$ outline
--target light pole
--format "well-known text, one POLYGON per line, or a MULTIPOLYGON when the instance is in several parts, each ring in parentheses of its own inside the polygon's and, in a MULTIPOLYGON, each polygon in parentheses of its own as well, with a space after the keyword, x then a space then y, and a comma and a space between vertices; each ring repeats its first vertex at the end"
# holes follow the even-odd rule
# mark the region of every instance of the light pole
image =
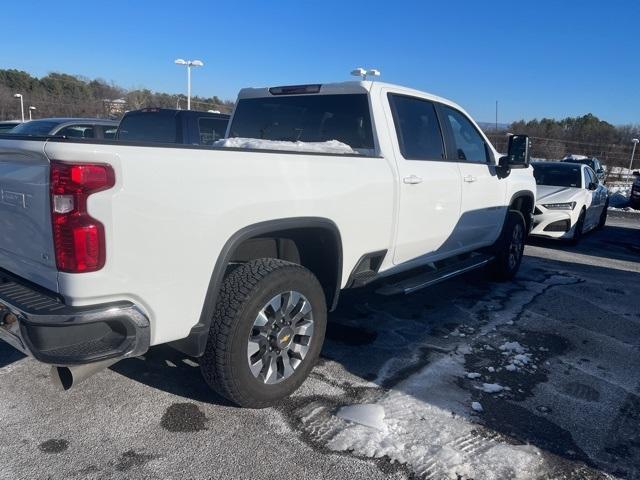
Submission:
POLYGON ((185 65, 187 68, 187 110, 190 110, 191 100, 191 67, 201 67, 204 65, 202 61, 198 60, 191 60, 177 59, 173 62, 178 65, 185 65))
POLYGON ((21 114, 22 122, 24 122, 25 121, 24 110, 23 95, 18 93, 16 93, 15 95, 14 93, 14 98, 19 98, 20 100, 21 110, 21 114))
POLYGON ((636 147, 640 140, 636 138, 635 138, 633 139, 632 140, 633 146, 629 167, 629 171, 627 177, 628 181, 630 179, 633 162, 635 153, 636 147))
POLYGON ((31 122, 32 118, 32 112, 38 109, 35 108, 37 107, 31 106, 28 107, 29 115, 29 119, 31 122))

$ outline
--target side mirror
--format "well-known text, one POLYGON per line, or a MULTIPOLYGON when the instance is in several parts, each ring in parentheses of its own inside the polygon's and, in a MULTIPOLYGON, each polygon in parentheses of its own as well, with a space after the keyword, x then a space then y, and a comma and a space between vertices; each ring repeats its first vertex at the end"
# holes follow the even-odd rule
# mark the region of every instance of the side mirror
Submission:
POLYGON ((509 138, 507 156, 500 157, 498 169, 500 176, 504 178, 510 174, 510 170, 516 168, 527 168, 530 163, 530 138, 526 135, 511 135, 509 138))
POLYGON ((596 190, 597 188, 597 183, 593 182, 590 182, 588 186, 588 189, 591 190, 596 190))
POLYGON ((636 176, 640 176, 640 171, 633 171, 632 175, 636 176))

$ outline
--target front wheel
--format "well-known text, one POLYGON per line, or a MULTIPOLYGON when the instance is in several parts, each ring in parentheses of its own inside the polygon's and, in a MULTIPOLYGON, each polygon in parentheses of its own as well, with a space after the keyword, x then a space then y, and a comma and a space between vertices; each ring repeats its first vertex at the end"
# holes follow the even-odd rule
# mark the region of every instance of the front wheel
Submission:
POLYGON ((314 275, 308 270, 300 265, 276 259, 266 258, 251 261, 235 269, 226 277, 220 292, 210 330, 206 350, 200 362, 202 374, 209 386, 226 398, 243 407, 260 408, 270 406, 295 391, 303 382, 315 364, 322 348, 326 326, 326 304, 323 289, 314 275))
POLYGON ((494 245, 493 250, 495 258, 491 265, 491 272, 496 279, 501 280, 510 280, 516 275, 521 263, 524 250, 526 235, 526 223, 524 217, 520 211, 514 210, 509 210, 500 237, 494 245))
POLYGON ((601 213, 597 227, 596 226, 597 230, 602 230, 605 226, 607 218, 609 204, 608 199, 607 201, 602 212, 601 213))
POLYGON ((585 210, 583 209, 580 214, 575 226, 574 225, 574 230, 573 235, 569 241, 570 244, 575 246, 579 243, 583 235, 584 225, 586 214, 585 210))

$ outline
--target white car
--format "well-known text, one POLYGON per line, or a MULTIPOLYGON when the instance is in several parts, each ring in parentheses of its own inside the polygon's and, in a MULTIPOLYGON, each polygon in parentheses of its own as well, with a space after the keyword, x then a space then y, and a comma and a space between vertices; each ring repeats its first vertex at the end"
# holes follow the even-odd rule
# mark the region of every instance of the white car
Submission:
POLYGON ((579 164, 554 162, 533 162, 534 174, 537 185, 537 199, 534 214, 534 224, 531 235, 570 240, 574 243, 578 242, 583 234, 591 230, 602 228, 606 222, 608 202, 608 190, 599 181, 594 171, 588 166, 579 164))

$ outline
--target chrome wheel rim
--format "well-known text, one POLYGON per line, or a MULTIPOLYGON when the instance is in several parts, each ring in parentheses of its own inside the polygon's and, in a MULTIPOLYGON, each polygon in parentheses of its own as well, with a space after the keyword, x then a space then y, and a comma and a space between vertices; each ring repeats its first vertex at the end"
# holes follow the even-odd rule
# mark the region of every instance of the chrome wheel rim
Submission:
POLYGON ((509 255, 508 260, 509 268, 514 269, 518 262, 522 253, 524 243, 523 240, 524 236, 523 233, 523 229, 521 224, 516 224, 512 232, 512 236, 511 241, 509 247, 509 255))
POLYGON ((266 384, 275 384, 287 379, 291 376, 304 360, 310 347, 314 331, 314 322, 311 304, 305 296, 296 291, 287 291, 274 296, 260 311, 254 321, 249 337, 247 347, 247 358, 250 370, 254 377, 266 384))

